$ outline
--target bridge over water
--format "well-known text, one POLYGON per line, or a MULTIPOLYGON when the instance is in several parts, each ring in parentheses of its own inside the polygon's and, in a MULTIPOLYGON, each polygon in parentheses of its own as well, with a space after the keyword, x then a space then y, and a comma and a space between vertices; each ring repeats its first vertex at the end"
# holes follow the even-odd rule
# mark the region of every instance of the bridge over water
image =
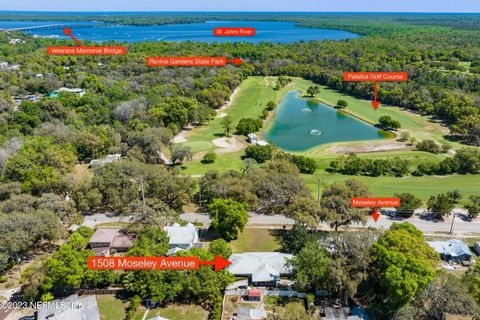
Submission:
POLYGON ((0 31, 26 31, 45 30, 61 29, 66 28, 88 28, 95 27, 95 25, 94 24, 90 25, 82 24, 51 24, 47 25, 33 26, 16 28, 4 29, 0 29, 0 31))

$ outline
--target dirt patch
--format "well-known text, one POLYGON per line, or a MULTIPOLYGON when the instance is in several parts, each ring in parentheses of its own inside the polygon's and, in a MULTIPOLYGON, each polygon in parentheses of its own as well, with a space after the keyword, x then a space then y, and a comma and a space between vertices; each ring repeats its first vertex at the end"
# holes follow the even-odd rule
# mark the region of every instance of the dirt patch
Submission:
POLYGON ((359 145, 347 145, 333 146, 328 148, 327 152, 335 154, 363 153, 376 152, 398 150, 405 150, 413 148, 406 143, 396 142, 377 142, 375 143, 367 143, 359 145))
POLYGON ((230 153, 237 152, 243 149, 244 145, 244 143, 239 137, 235 136, 231 137, 226 137, 215 139, 211 142, 217 147, 215 151, 217 153, 230 153))
POLYGON ((193 155, 192 160, 195 161, 199 161, 209 152, 205 151, 201 151, 203 152, 199 152, 193 155))
POLYGON ((229 99, 223 106, 216 110, 217 114, 216 118, 217 117, 221 118, 226 116, 228 115, 224 112, 223 111, 229 107, 230 107, 235 97, 238 93, 240 91, 240 87, 237 87, 232 93, 229 98, 229 99))

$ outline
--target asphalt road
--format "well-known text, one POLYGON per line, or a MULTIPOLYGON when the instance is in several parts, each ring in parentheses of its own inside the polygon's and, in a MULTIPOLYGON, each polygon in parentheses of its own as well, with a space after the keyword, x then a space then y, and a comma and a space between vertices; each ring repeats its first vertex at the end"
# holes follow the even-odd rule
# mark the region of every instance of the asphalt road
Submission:
MULTIPOLYGON (((451 216, 446 218, 444 222, 436 222, 416 217, 408 219, 396 220, 384 215, 382 215, 377 222, 374 222, 373 218, 369 218, 366 225, 358 224, 352 224, 351 227, 370 227, 387 229, 395 222, 402 222, 407 221, 412 224, 424 233, 449 232, 451 225, 451 216)), ((294 220, 281 215, 274 215, 270 216, 254 214, 250 214, 248 226, 273 226, 292 225, 294 224, 294 220)), ((457 217, 454 224, 454 231, 457 234, 472 233, 480 233, 480 220, 477 220, 469 222, 457 217)), ((186 213, 181 215, 181 218, 189 222, 199 222, 205 224, 209 224, 211 220, 207 214, 193 213, 186 213)), ((322 224, 320 229, 328 230, 331 228, 326 224, 322 224)))
MULTIPOLYGON (((408 219, 396 220, 383 214, 376 223, 372 218, 369 218, 366 225, 356 224, 352 224, 351 227, 370 227, 387 229, 395 222, 400 222, 407 221, 411 223, 420 230, 425 233, 450 232, 452 216, 448 217, 442 222, 436 222, 416 216, 408 219)), ((268 215, 250 214, 248 226, 253 227, 257 226, 266 227, 270 226, 275 227, 294 224, 294 220, 281 215, 268 215)), ((455 218, 454 231, 457 234, 480 233, 480 219, 473 221, 465 221, 460 210, 460 214, 455 218)), ((83 225, 93 227, 101 223, 114 222, 128 222, 132 216, 110 217, 104 214, 86 215, 83 225)), ((179 216, 184 220, 191 222, 197 222, 207 224, 211 222, 209 215, 201 213, 186 213, 179 216)), ((327 224, 322 224, 320 228, 326 230, 330 229, 327 224)))

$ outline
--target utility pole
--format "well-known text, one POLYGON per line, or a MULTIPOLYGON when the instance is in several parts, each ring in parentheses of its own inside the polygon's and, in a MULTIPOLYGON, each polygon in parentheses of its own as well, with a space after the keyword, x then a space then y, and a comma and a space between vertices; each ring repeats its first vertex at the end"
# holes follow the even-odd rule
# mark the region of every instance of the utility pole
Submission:
POLYGON ((141 188, 142 200, 144 205, 146 204, 145 199, 144 189, 143 176, 140 177, 141 188))
POLYGON ((200 182, 199 184, 199 206, 201 209, 202 205, 202 192, 201 194, 202 190, 200 182))
POLYGON ((16 252, 16 259, 18 263, 19 271, 20 278, 19 279, 23 278, 22 277, 21 266, 21 260, 18 256, 18 252, 16 252))
POLYGON ((453 212, 453 216, 451 225, 450 234, 453 234, 453 230, 455 218, 456 216, 456 212, 453 212))

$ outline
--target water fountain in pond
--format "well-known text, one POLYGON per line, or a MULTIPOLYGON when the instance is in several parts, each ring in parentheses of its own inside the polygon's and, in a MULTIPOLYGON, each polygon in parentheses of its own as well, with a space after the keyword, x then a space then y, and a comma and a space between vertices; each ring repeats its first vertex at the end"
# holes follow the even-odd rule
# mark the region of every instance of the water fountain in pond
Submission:
POLYGON ((301 111, 307 113, 308 113, 313 111, 309 108, 305 107, 306 108, 302 108, 301 111))
POLYGON ((312 129, 310 132, 311 135, 315 135, 318 136, 323 134, 323 132, 317 129, 312 129))

